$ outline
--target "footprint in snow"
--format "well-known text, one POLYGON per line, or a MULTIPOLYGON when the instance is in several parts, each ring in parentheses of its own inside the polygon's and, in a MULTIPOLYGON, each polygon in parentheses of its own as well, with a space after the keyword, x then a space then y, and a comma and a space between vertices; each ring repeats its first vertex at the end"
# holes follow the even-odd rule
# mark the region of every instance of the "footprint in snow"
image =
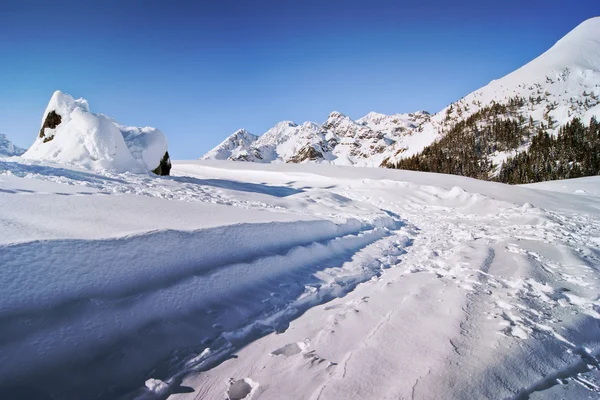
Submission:
POLYGON ((272 355, 283 355, 286 357, 290 357, 296 355, 300 353, 307 348, 308 348, 308 344, 301 342, 297 342, 293 343, 286 344, 286 345, 271 352, 272 355))
POLYGON ((253 381, 249 378, 245 378, 237 380, 231 379, 230 386, 227 392, 228 400, 250 400, 253 394, 259 386, 258 382, 253 381))

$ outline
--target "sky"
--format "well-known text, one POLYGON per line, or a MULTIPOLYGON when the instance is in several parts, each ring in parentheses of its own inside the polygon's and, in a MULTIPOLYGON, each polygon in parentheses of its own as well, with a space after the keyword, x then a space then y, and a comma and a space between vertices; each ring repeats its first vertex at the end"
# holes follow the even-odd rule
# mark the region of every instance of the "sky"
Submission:
POLYGON ((298 0, 264 1, 260 0, 162 1, 146 0, 60 1, 4 0, 0 9, 0 131, 21 147, 28 148, 36 137, 47 102, 56 89, 88 100, 91 111, 108 115, 124 125, 153 126, 166 133, 172 159, 196 159, 241 127, 260 135, 281 120, 324 122, 331 111, 339 111, 356 120, 371 111, 390 114, 426 110, 433 113, 474 90, 534 59, 585 19, 600 15, 600 3, 596 0, 459 1, 431 0, 410 1, 298 0))

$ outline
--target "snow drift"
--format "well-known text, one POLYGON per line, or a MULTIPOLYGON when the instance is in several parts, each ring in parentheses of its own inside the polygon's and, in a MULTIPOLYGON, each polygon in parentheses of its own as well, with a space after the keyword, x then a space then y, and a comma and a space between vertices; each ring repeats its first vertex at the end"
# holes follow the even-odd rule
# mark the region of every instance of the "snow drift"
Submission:
POLYGON ((92 113, 85 98, 76 100, 70 95, 57 91, 53 95, 43 115, 41 129, 36 140, 22 157, 31 160, 43 160, 81 166, 94 170, 107 170, 113 172, 130 172, 139 173, 151 171, 160 175, 168 175, 170 170, 170 161, 167 149, 167 141, 162 131, 149 127, 142 128, 121 126, 105 115, 92 113))

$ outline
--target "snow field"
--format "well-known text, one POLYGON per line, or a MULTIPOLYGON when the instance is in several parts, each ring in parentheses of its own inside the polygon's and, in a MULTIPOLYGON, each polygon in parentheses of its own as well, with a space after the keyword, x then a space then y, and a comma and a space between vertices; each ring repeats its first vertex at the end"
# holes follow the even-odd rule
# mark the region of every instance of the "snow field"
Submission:
MULTIPOLYGON (((45 163, 4 159, 0 164, 0 198, 4 237, 0 244, 0 279, 4 292, 0 305, 0 385, 5 393, 32 398, 167 399, 214 398, 242 399, 483 398, 512 399, 537 398, 584 398, 596 395, 600 380, 598 373, 599 330, 600 200, 595 197, 503 185, 458 177, 400 171, 308 165, 276 165, 211 162, 176 162, 172 178, 145 175, 97 173, 45 163)), ((584 183, 591 192, 594 177, 584 183)), ((573 188, 579 183, 556 182, 573 188)))

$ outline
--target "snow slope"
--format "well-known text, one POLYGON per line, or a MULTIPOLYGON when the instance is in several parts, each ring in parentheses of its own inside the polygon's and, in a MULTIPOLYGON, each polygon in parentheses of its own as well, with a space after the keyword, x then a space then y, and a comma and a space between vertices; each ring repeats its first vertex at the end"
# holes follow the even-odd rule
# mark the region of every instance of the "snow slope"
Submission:
POLYGON ((600 197, 600 188, 597 177, 583 177, 585 178, 580 178, 564 180, 543 182, 525 185, 522 186, 536 189, 581 195, 600 197))
MULTIPOLYGON (((305 164, 256 164, 207 161, 174 162, 173 177, 98 172, 46 162, 0 159, 0 286, 0 390, 6 398, 67 399, 338 399, 455 398, 460 399, 597 398, 599 388, 600 320, 600 198, 479 181, 461 177, 392 170, 305 164)), ((600 178, 587 178, 586 188, 600 187, 600 178)))
POLYGON ((146 172, 156 169, 167 152, 167 142, 163 133, 152 127, 141 128, 121 126, 105 115, 91 113, 86 99, 76 99, 57 90, 53 95, 43 115, 40 133, 31 147, 23 154, 23 158, 31 160, 49 161, 80 166, 94 170, 105 170, 115 172, 146 172), (47 126, 47 122, 57 115, 59 120, 57 125, 47 126))
POLYGON ((244 129, 240 129, 226 139, 216 147, 203 156, 201 159, 206 159, 225 160, 231 158, 237 158, 243 155, 248 149, 259 137, 250 133, 244 129))
MULTIPOLYGON (((510 117, 528 123, 531 116, 535 128, 555 134, 561 126, 575 117, 580 117, 586 125, 592 116, 600 118, 600 16, 583 22, 560 40, 550 49, 526 65, 453 103, 432 116, 424 112, 405 114, 386 115, 373 112, 355 122, 335 111, 323 124, 307 123, 299 126, 289 121, 281 122, 254 141, 243 143, 234 154, 218 151, 219 147, 206 154, 202 159, 229 160, 261 162, 312 162, 362 166, 381 166, 383 161, 393 164, 399 160, 416 154, 443 136, 456 124, 486 107, 496 104, 508 104, 510 100, 517 97, 525 99, 524 105, 515 110, 510 117)), ((499 152, 492 157, 498 166, 513 153, 499 152)), ((527 149, 527 142, 520 150, 527 149)))
POLYGON ((25 150, 18 147, 13 144, 8 138, 5 134, 0 134, 0 156, 19 156, 23 154, 25 150))
MULTIPOLYGON (((592 115, 600 119, 600 24, 600 16, 585 21, 562 38, 546 52, 517 70, 484 86, 445 108, 433 116, 428 124, 423 127, 423 135, 406 150, 391 158, 392 162, 401 158, 414 155, 443 135, 454 124, 469 117, 482 108, 494 104, 507 104, 511 98, 519 97, 527 100, 525 105, 516 111, 514 117, 522 116, 525 122, 531 117, 537 128, 541 128, 554 135, 560 127, 575 117, 580 117, 587 126, 592 115)), ((495 161, 501 163, 509 154, 496 154, 495 161)))

